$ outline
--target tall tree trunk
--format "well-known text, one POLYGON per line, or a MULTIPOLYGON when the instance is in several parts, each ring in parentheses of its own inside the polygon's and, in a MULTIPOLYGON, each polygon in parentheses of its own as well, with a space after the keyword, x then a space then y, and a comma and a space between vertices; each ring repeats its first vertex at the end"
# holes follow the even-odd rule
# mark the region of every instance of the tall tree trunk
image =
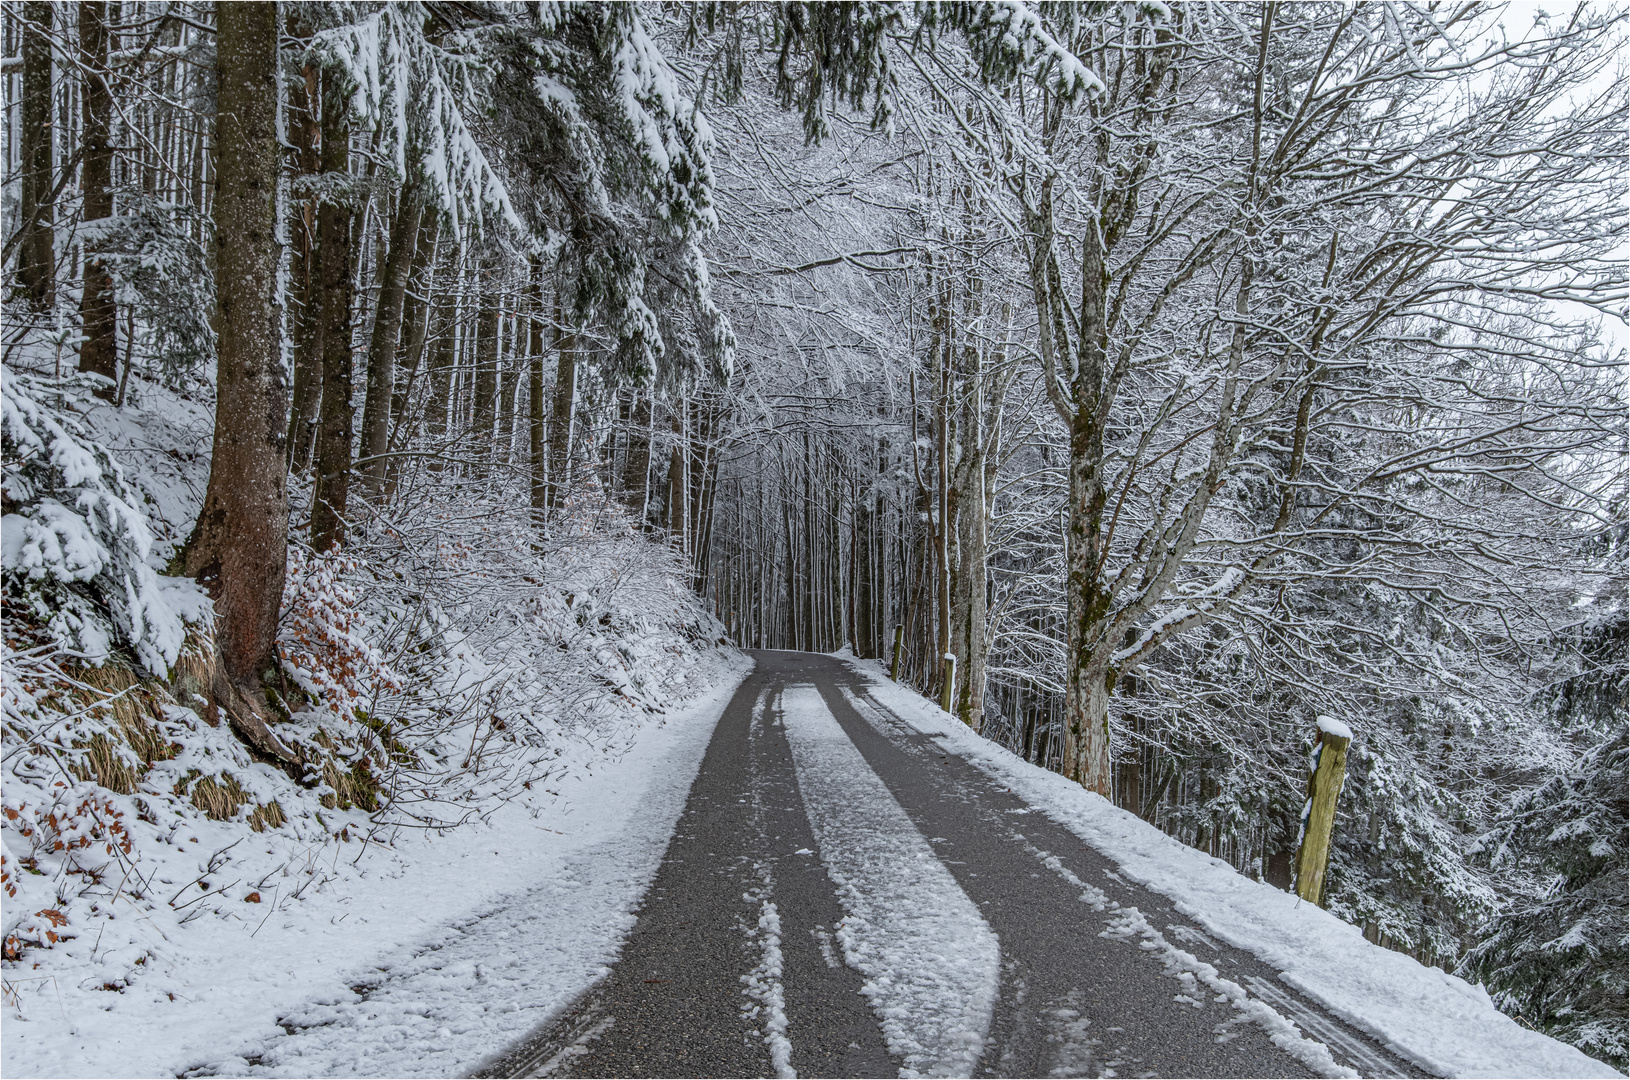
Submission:
POLYGON ((483 258, 478 280, 479 298, 479 313, 476 344, 472 422, 475 455, 489 461, 493 455, 497 399, 499 387, 499 344, 498 335, 501 312, 497 261, 490 255, 483 258))
POLYGON ((528 377, 529 381, 528 458, 530 469, 530 503, 537 526, 542 527, 548 507, 548 447, 545 402, 545 326, 544 267, 541 259, 534 257, 531 262, 531 300, 532 316, 529 322, 528 377))
POLYGON ((429 366, 429 400, 426 411, 425 433, 436 453, 428 463, 431 472, 441 472, 445 466, 440 455, 445 449, 451 420, 457 357, 458 301, 457 294, 459 259, 456 243, 450 258, 450 267, 454 272, 447 288, 435 303, 435 327, 429 366))
POLYGON ((286 760, 293 757, 267 726, 261 679, 276 667, 275 644, 285 568, 288 520, 284 438, 287 395, 282 362, 278 181, 281 168, 278 123, 278 24, 276 3, 239 3, 219 6, 215 71, 219 86, 214 178, 216 329, 218 337, 217 403, 211 468, 203 506, 186 551, 185 567, 209 592, 216 606, 219 665, 212 694, 256 749, 286 760))
MULTIPOLYGON (((949 364, 951 345, 949 332, 943 336, 935 358, 939 387, 935 407, 936 492, 938 503, 935 536, 935 567, 937 594, 938 628, 934 671, 939 674, 935 684, 943 695, 943 657, 953 655, 951 582, 952 572, 951 532, 955 510, 951 477, 950 446, 951 377, 949 364)), ((941 299, 941 319, 948 321, 948 301, 941 299)))
POLYGON ((1108 499, 1103 478, 1104 434, 1097 418, 1107 335, 1106 316, 1107 279, 1102 251, 1091 242, 1084 244, 1082 301, 1079 321, 1082 346, 1076 385, 1076 410, 1070 427, 1069 514, 1066 542, 1067 578, 1067 649, 1064 715, 1064 774, 1107 798, 1112 796, 1108 722, 1109 664, 1103 637, 1109 600, 1100 565, 1102 516, 1108 499))
POLYGON ((959 432, 960 451, 955 472, 955 493, 957 542, 953 594, 953 652, 956 656, 957 680, 954 699, 959 717, 977 732, 983 727, 983 644, 985 628, 986 554, 984 541, 986 508, 982 497, 984 466, 980 441, 979 397, 981 388, 978 370, 964 369, 965 381, 958 395, 962 398, 959 432))
POLYGON ((561 307, 557 289, 557 305, 556 309, 557 335, 556 339, 557 367, 552 404, 549 437, 549 470, 546 503, 551 510, 564 504, 570 492, 574 416, 577 386, 578 346, 576 335, 566 329, 565 316, 561 307))
MULTIPOLYGON (((687 514, 685 503, 685 492, 682 424, 677 410, 671 420, 673 439, 667 481, 667 525, 670 537, 678 540, 682 551, 684 546, 684 531, 687 514)), ((682 408, 682 402, 674 407, 682 408)))
POLYGON ((636 388, 629 412, 626 448, 623 465, 622 487, 629 506, 636 511, 641 528, 648 527, 648 508, 652 405, 649 395, 636 388))
MULTIPOLYGON (((322 372, 321 411, 316 450, 316 475, 310 531, 312 546, 320 552, 344 542, 353 434, 352 375, 353 357, 351 315, 353 296, 353 210, 344 202, 329 198, 322 202, 318 214, 322 336, 322 372)), ((322 170, 330 184, 343 183, 349 176, 349 117, 339 74, 326 70, 322 76, 322 170)))
MULTIPOLYGON (((958 449, 953 490, 957 534, 953 644, 957 667, 956 707, 961 720, 976 731, 983 730, 987 643, 987 568, 991 506, 988 493, 992 470, 987 441, 999 428, 999 413, 986 416, 986 397, 990 382, 977 341, 971 333, 964 335, 956 396, 958 449)), ((964 323, 971 328, 982 318, 982 280, 976 270, 968 276, 964 323)))
POLYGON ((521 368, 517 364, 520 348, 522 329, 520 318, 510 315, 501 318, 500 327, 498 369, 498 429, 496 439, 497 458, 505 467, 513 461, 516 420, 520 390, 524 385, 521 368))
MULTIPOLYGON (((292 321, 293 394, 288 439, 290 470, 303 474, 310 469, 318 422, 322 385, 322 333, 317 204, 313 198, 302 199, 290 222, 293 245, 289 278, 299 307, 292 321)), ((298 148, 298 166, 302 175, 313 176, 320 172, 319 71, 313 64, 304 68, 302 89, 295 94, 288 126, 298 148)), ((301 8, 294 6, 290 17, 292 22, 301 8)), ((291 25, 291 32, 305 27, 291 25)))
POLYGON ((98 223, 104 228, 112 224, 114 205, 112 185, 113 151, 110 140, 112 97, 106 81, 109 56, 106 0, 81 0, 78 11, 79 47, 83 70, 82 103, 82 226, 92 233, 86 244, 81 305, 82 340, 78 364, 79 371, 105 377, 109 382, 96 388, 95 395, 105 400, 113 400, 117 375, 116 322, 117 317, 112 278, 100 254, 94 230, 98 223))
POLYGON ((361 471, 368 496, 377 499, 383 490, 387 473, 392 398, 395 391, 396 355, 402 332, 404 306, 410 275, 415 264, 422 210, 410 186, 400 193, 388 240, 389 247, 383 265, 367 362, 366 385, 362 426, 361 471))
MULTIPOLYGON (((409 435, 409 411, 413 389, 420 377, 430 331, 429 316, 434 285, 440 224, 440 217, 433 207, 427 206, 423 213, 403 309, 403 343, 390 404, 390 432, 386 448, 393 453, 402 451, 409 435)), ((396 489, 401 471, 401 459, 393 457, 387 467, 386 497, 390 498, 396 489)))
POLYGON ((52 57, 49 36, 52 31, 54 5, 46 0, 32 0, 22 5, 25 22, 22 47, 23 70, 20 109, 21 142, 20 215, 25 232, 19 254, 18 281, 33 311, 49 312, 55 301, 54 209, 51 198, 54 176, 52 57))

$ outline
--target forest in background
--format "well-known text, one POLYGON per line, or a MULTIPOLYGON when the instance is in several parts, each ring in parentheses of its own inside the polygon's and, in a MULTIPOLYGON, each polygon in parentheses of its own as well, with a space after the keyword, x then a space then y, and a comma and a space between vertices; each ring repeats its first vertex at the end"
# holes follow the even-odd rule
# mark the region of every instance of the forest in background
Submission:
MULTIPOLYGON (((65 402, 72 382, 132 417, 186 403, 214 411, 209 479, 158 569, 200 581, 213 599, 218 647, 194 680, 256 754, 298 773, 320 753, 291 743, 291 715, 324 700, 338 716, 377 696, 433 602, 531 581, 545 565, 644 536, 641 560, 671 560, 737 645, 877 656, 988 738, 1068 776, 1247 874, 1289 887, 1317 715, 1339 716, 1356 731, 1325 903, 1376 941, 1486 982, 1506 1010, 1624 1068, 1626 947, 1625 20, 1618 8, 1450 4, 321 4, 141 3, 6 3, 5 358, 8 395, 65 402), (286 580, 311 581, 311 565, 417 590, 415 605, 355 626, 316 616, 304 659, 289 659, 286 580), (445 573, 447 545, 505 553, 466 574, 445 573)), ((54 643, 86 658, 170 676, 201 617, 155 637, 162 604, 48 542, 86 486, 6 400, 6 649, 54 643)), ((376 730, 390 755, 441 703, 376 730)), ((110 542, 109 567, 148 555, 110 542)))

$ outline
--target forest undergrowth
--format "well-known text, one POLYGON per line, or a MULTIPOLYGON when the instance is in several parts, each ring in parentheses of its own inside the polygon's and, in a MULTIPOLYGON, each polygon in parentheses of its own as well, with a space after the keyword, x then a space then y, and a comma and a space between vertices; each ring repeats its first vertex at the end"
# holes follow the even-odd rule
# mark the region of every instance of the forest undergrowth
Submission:
POLYGON ((7 998, 59 974, 118 993, 188 950, 188 927, 200 922, 257 923, 345 880, 409 831, 441 832, 482 820, 524 790, 547 795, 571 774, 612 760, 666 710, 706 687, 723 630, 685 586, 678 560, 585 488, 558 516, 541 544, 525 515, 506 511, 502 476, 468 488, 439 484, 433 500, 361 526, 343 555, 291 547, 279 630, 280 678, 266 690, 280 717, 273 730, 296 760, 283 765, 252 752, 204 697, 212 671, 209 599, 191 582, 161 572, 190 523, 185 491, 201 490, 205 458, 179 470, 147 467, 148 421, 185 428, 200 412, 160 386, 148 386, 142 413, 98 407, 83 379, 30 375, 19 365, 5 369, 4 924, 7 998))

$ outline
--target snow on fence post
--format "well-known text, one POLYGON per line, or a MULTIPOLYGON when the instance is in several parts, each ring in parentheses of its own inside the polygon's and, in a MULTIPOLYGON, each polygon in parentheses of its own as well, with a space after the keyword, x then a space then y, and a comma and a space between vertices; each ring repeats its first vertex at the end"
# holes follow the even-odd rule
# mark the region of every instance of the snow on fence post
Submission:
POLYGON ((903 647, 904 624, 897 624, 895 629, 891 669, 891 681, 899 682, 900 667, 903 647))
POLYGON ((1337 799, 1344 780, 1346 758, 1353 734, 1347 724, 1326 715, 1317 718, 1319 739, 1309 780, 1308 799, 1303 812, 1303 825, 1296 865, 1296 893, 1313 904, 1321 904, 1332 837, 1337 799))
POLYGON ((943 673, 944 677, 941 698, 941 705, 943 710, 949 713, 952 709, 955 684, 956 659, 954 654, 946 653, 943 657, 943 673))

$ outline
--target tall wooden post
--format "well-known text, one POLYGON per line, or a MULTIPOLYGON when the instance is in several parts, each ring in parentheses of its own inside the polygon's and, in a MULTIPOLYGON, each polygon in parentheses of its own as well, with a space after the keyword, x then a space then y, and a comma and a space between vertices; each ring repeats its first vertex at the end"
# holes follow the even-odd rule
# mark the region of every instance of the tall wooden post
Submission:
POLYGON ((1331 717, 1321 716, 1317 720, 1320 737, 1309 782, 1308 801, 1304 810, 1304 822, 1296 866, 1296 892, 1302 899, 1321 905, 1332 837, 1336 804, 1344 780, 1346 758, 1353 734, 1347 725, 1331 717))
POLYGON ((895 629, 891 668, 891 681, 899 682, 900 668, 903 648, 904 630, 904 624, 897 624, 895 629))
POLYGON ((956 659, 952 654, 945 654, 942 661, 943 669, 943 682, 941 698, 941 707, 948 713, 952 711, 955 686, 956 659))

